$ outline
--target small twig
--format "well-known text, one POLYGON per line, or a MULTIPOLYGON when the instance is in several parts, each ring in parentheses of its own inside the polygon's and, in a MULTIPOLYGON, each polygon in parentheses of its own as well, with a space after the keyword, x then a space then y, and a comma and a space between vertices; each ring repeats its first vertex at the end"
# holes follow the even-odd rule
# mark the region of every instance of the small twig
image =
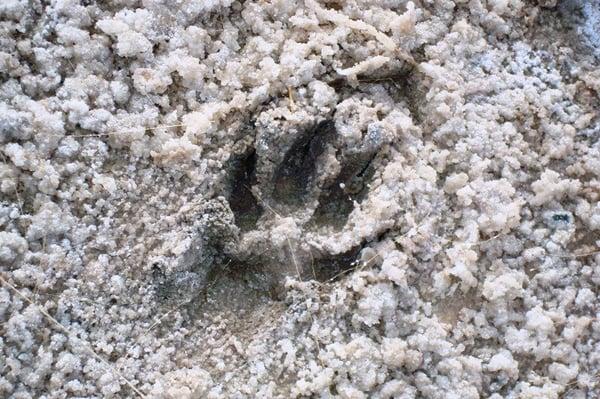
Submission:
POLYGON ((138 389, 121 373, 115 367, 98 355, 88 343, 82 339, 76 336, 61 324, 42 307, 27 297, 0 275, 0 282, 1 282, 13 291, 22 299, 39 310, 44 316, 64 333, 71 338, 79 341, 80 345, 91 355, 102 364, 111 372, 119 377, 137 394, 142 398, 146 396, 138 389))

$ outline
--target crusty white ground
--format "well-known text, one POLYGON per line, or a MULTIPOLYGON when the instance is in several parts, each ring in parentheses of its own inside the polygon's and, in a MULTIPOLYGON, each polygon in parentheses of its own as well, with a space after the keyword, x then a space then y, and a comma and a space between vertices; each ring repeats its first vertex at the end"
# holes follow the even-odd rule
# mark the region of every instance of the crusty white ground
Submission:
MULTIPOLYGON (((150 0, 76 1, 1 0, 0 5, 0 297, 0 398, 296 398, 595 398, 600 396, 600 328, 598 298, 600 279, 600 73, 597 65, 599 1, 505 0, 384 0, 314 1, 150 0), (282 295, 266 295, 249 279, 227 274, 208 285, 194 277, 180 278, 166 300, 158 295, 152 265, 159 261, 177 276, 193 276, 178 263, 189 251, 204 208, 222 194, 228 159, 243 140, 254 145, 263 162, 255 194, 267 208, 253 230, 239 233, 237 255, 249 257, 268 250, 270 260, 260 276, 276 273, 282 295), (308 223, 318 204, 317 191, 298 209, 271 202, 268 178, 296 132, 323 119, 335 121, 338 151, 352 151, 376 140, 378 155, 367 192, 340 227, 308 223), (310 270, 312 252, 326 260, 364 244, 355 266, 334 281, 297 280, 297 269, 310 270)), ((325 181, 341 172, 335 150, 331 147, 319 158, 318 179, 325 181)))

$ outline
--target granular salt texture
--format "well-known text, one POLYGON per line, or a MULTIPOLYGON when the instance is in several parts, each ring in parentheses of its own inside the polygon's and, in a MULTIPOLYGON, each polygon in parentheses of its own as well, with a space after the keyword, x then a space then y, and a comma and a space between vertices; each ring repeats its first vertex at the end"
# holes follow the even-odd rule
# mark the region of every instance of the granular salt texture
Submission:
POLYGON ((591 398, 600 396, 598 289, 600 281, 600 163, 598 99, 598 1, 439 0, 421 1, 184 1, 30 2, 0 1, 0 321, 0 396, 10 398, 106 397, 195 398, 291 397, 354 398, 591 398))

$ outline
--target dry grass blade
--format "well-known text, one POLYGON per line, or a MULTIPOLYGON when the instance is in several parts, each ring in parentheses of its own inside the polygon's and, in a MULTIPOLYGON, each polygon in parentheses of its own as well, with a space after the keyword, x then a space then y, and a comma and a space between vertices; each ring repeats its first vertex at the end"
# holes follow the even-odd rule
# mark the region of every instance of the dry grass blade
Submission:
MULTIPOLYGON (((176 311, 180 309, 184 306, 190 303, 193 300, 191 299, 184 301, 179 304, 175 307, 161 315, 151 326, 146 329, 138 339, 145 336, 152 330, 162 323, 165 318, 171 314, 176 311)), ((228 268, 232 261, 228 261, 223 267, 223 272, 210 284, 206 285, 206 290, 209 290, 216 285, 219 279, 228 268)))
POLYGON ((312 252, 310 250, 309 253, 311 260, 311 269, 313 274, 313 278, 316 282, 317 281, 317 277, 315 268, 314 263, 314 257, 312 252))
POLYGON ((579 254, 573 254, 558 256, 558 258, 565 259, 571 259, 584 257, 591 256, 595 255, 600 254, 600 251, 593 251, 591 252, 579 254))
POLYGON ((301 273, 298 264, 296 260, 295 253, 293 249, 291 241, 287 235, 286 238, 289 248, 292 259, 293 262, 296 270, 297 276, 300 281, 302 280, 301 275, 301 273))
MULTIPOLYGON (((297 262, 295 254, 290 238, 286 234, 286 240, 289 247, 290 254, 294 265, 296 270, 297 276, 300 281, 302 281, 301 275, 300 268, 297 262)), ((263 200, 261 196, 255 193, 256 196, 266 209, 273 213, 277 218, 282 219, 283 217, 277 212, 268 204, 263 200)), ((252 191, 249 187, 247 188, 252 191)))
POLYGON ((102 137, 106 137, 126 133, 131 133, 136 132, 141 130, 145 132, 150 131, 161 129, 175 128, 180 127, 186 127, 186 124, 178 123, 180 124, 168 125, 159 125, 154 127, 142 128, 132 128, 123 130, 107 132, 107 133, 88 134, 72 135, 47 135, 44 137, 57 137, 64 138, 68 137, 77 138, 102 137))
POLYGON ((359 265, 349 268, 338 273, 326 281, 327 283, 332 282, 336 280, 338 278, 346 274, 356 271, 361 271, 370 264, 369 263, 381 255, 377 254, 375 255, 359 265))
MULTIPOLYGON (((565 390, 558 396, 561 398, 562 398, 570 392, 571 388, 578 384, 579 384, 579 382, 578 378, 576 378, 564 385, 565 390)), ((600 377, 600 373, 596 373, 594 376, 595 378, 599 378, 600 377)))
POLYGON ((72 339, 79 341, 80 345, 93 357, 105 366, 107 370, 120 378, 141 398, 145 398, 145 395, 130 381, 112 365, 97 354, 88 343, 76 336, 60 323, 44 309, 41 306, 34 302, 23 294, 15 287, 7 281, 4 277, 0 275, 0 282, 13 291, 22 299, 39 310, 41 314, 45 317, 60 330, 72 339))
POLYGON ((291 107, 292 109, 296 107, 293 95, 292 88, 291 86, 288 86, 288 95, 290 107, 291 107))
MULTIPOLYGON (((78 135, 70 135, 69 137, 81 138, 90 137, 104 137, 114 135, 131 132, 135 132, 140 129, 130 129, 128 130, 116 131, 100 134, 78 135)), ((150 131, 164 128, 168 128, 183 127, 187 125, 181 124, 177 124, 175 125, 162 125, 150 128, 143 128, 142 131, 150 131)))

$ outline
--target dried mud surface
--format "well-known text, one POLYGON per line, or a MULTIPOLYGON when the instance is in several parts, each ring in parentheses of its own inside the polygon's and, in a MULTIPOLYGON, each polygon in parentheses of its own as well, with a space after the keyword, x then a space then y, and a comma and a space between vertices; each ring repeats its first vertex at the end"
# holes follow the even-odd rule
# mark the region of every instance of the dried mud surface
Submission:
POLYGON ((0 397, 17 398, 593 398, 600 396, 600 329, 598 297, 600 280, 600 71, 600 1, 506 0, 265 1, 193 0, 36 1, 2 0, 0 8, 0 397))

